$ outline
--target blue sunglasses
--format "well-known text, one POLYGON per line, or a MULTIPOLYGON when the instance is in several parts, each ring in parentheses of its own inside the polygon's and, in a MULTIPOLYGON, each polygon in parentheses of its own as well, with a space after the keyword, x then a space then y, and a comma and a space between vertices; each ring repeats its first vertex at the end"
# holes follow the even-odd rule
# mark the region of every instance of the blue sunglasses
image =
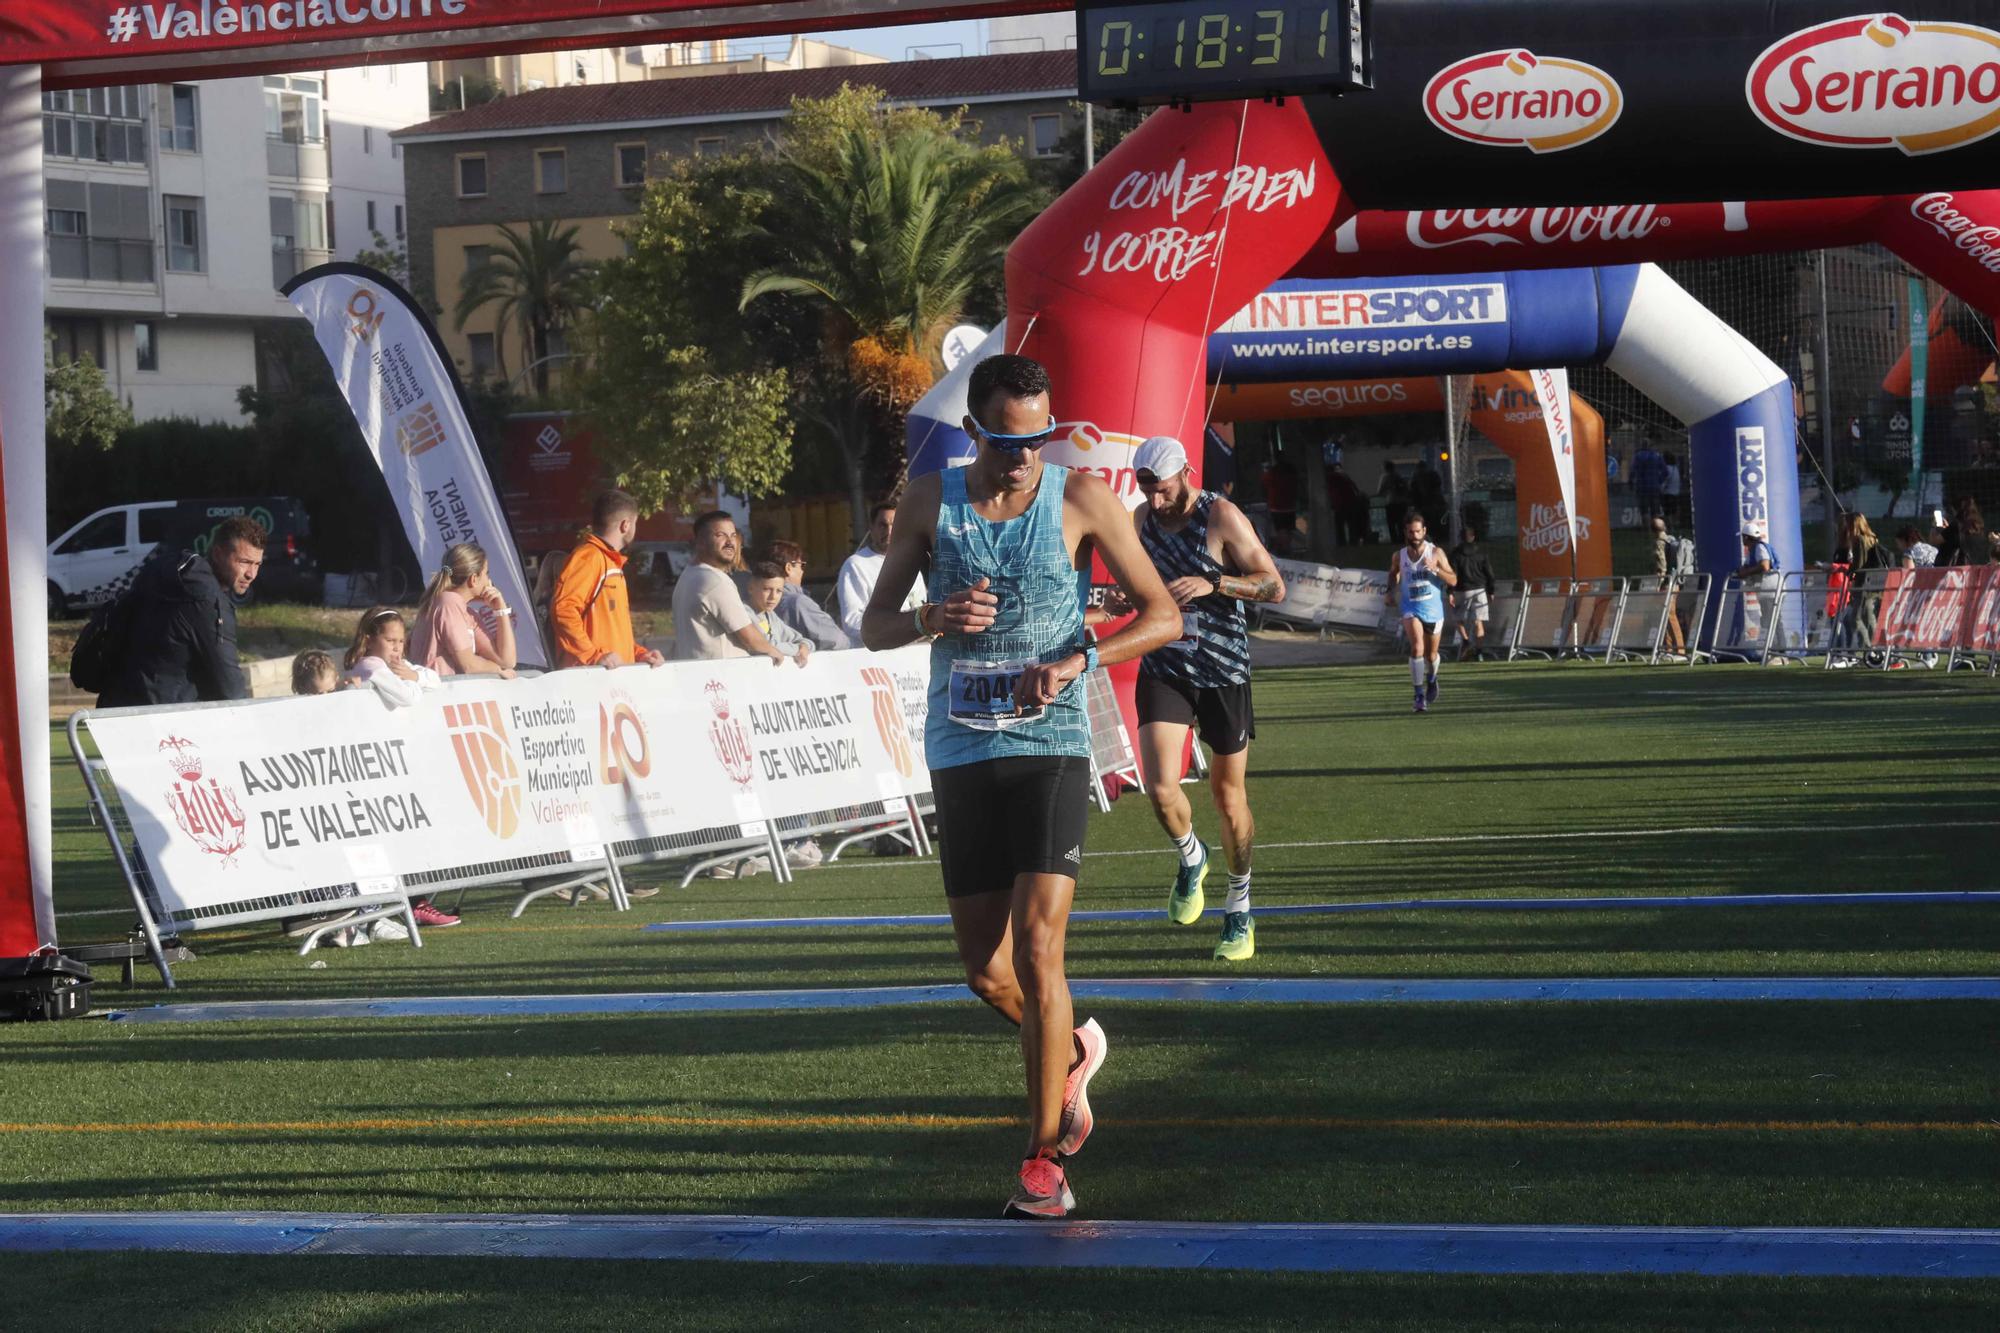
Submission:
POLYGON ((1012 435, 992 432, 974 418, 969 418, 982 438, 1001 450, 1012 452, 1042 448, 1055 434, 1056 427, 1052 417, 1048 429, 1032 434, 1012 435))

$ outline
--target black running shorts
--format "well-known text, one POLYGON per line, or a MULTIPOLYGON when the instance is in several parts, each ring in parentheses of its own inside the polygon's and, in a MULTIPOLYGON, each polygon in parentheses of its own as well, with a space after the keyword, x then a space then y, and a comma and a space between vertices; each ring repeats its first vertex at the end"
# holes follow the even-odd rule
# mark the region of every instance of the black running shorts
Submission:
POLYGON ((940 855, 947 897, 1011 890, 1018 875, 1047 874, 1078 878, 1090 803, 1091 762, 1077 756, 1026 756, 999 758, 932 771, 932 785, 937 805, 940 855))
POLYGON ((1220 687, 1198 687, 1141 672, 1135 686, 1136 713, 1141 726, 1155 722, 1198 727, 1199 736, 1217 756, 1242 752, 1255 736, 1251 686, 1248 682, 1220 687))

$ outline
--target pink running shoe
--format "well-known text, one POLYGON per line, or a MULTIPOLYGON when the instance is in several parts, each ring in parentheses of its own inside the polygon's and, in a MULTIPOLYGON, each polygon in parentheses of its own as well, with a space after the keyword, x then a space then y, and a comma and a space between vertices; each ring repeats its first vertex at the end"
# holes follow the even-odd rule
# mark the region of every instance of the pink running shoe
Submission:
POLYGON ((424 899, 412 905, 412 914, 419 925, 427 927, 439 928, 453 926, 460 923, 460 917, 444 911, 433 905, 430 900, 424 899))
POLYGON ((1022 1161, 1017 1190, 1003 1211, 1003 1217, 1051 1220, 1065 1218, 1075 1205, 1062 1165, 1051 1153, 1046 1152, 1022 1161))
POLYGON ((1079 1151, 1094 1128, 1094 1119, 1087 1095, 1087 1085, 1104 1062, 1108 1049, 1107 1039, 1095 1020, 1091 1019, 1074 1032, 1084 1057, 1068 1074, 1056 1153, 1066 1158, 1079 1151))

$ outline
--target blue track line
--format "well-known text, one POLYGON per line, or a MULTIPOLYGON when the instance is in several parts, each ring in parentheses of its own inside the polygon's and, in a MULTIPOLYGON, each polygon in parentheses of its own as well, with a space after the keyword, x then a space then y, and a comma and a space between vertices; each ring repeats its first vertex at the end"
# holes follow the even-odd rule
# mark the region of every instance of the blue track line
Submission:
MULTIPOLYGON (((1257 906, 1257 918, 1408 911, 1462 910, 1471 911, 1587 911, 1738 907, 1977 904, 2000 903, 2000 891, 1937 891, 1715 895, 1613 896, 1538 898, 1442 898, 1257 906)), ((944 914, 759 918, 656 922, 640 927, 643 931, 676 933, 751 930, 876 927, 949 927, 950 917, 944 914)), ((1070 922, 1124 922, 1161 920, 1165 913, 1161 909, 1079 910, 1070 913, 1070 922)), ((1212 917, 1221 915, 1218 907, 1203 914, 1212 917)))
MULTIPOLYGON (((1080 1000, 1309 1004, 1392 1003, 1728 1001, 1903 1001, 2000 999, 2000 977, 1783 977, 1779 978, 1699 978, 1415 980, 1331 979, 1148 979, 1071 981, 1072 994, 1080 1000)), ((166 1004, 105 1013, 110 1022, 175 1023, 433 1017, 492 1017, 845 1009, 974 1002, 961 985, 942 985, 742 991, 327 999, 166 1004)))
POLYGON ((80 1214, 0 1214, 0 1252, 151 1251, 229 1255, 627 1259, 950 1266, 1487 1274, 1656 1274, 1716 1276, 1918 1278, 1930 1281, 2000 1277, 2000 1231, 1928 1229, 1510 1226, 1096 1222, 1056 1223, 726 1216, 411 1215, 295 1213, 84 1213, 80 1214))

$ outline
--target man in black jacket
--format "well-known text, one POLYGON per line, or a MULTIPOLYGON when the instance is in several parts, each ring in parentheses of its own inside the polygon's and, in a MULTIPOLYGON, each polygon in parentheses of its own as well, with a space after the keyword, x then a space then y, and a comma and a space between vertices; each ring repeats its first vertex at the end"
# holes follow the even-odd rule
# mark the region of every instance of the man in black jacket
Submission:
POLYGON ((1458 614, 1458 628, 1462 637, 1459 660, 1477 660, 1483 649, 1490 614, 1491 598, 1496 582, 1490 561, 1478 545, 1478 533, 1472 523, 1463 524, 1463 541, 1447 554, 1452 568, 1458 575, 1458 585, 1449 593, 1458 614))
POLYGON ((101 708, 249 698, 251 691, 238 659, 236 606, 257 577, 263 558, 265 529, 253 520, 238 515, 219 525, 206 557, 185 551, 151 557, 135 582, 122 654, 98 703, 101 708))

